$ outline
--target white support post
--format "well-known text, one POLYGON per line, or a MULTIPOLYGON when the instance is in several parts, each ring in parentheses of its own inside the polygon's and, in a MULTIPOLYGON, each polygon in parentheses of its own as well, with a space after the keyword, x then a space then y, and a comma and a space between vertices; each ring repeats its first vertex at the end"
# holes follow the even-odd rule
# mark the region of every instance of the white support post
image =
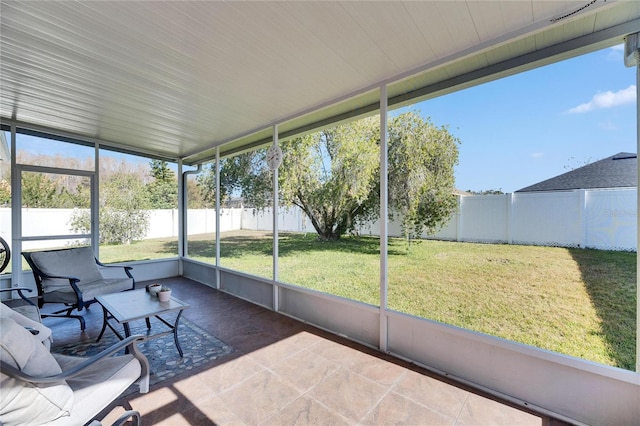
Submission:
MULTIPOLYGON (((636 285, 637 289, 637 293, 636 297, 637 301, 636 313, 637 317, 636 322, 636 372, 640 373, 640 286, 637 281, 636 285)), ((637 74, 636 77, 636 108, 637 132, 636 136, 637 140, 637 153, 640 153, 640 118, 638 118, 638 113, 640 110, 640 60, 636 65, 637 74)), ((636 261, 637 269, 637 277, 640 277, 640 262, 636 261)), ((640 210, 640 198, 638 198, 637 211, 640 210)), ((640 185, 640 173, 638 183, 640 185)), ((637 248, 637 241, 636 246, 637 248)), ((637 250, 636 255, 637 257, 637 250)))
MULTIPOLYGON (((636 132, 637 146, 637 153, 640 153, 640 120, 638 117, 638 113, 640 110, 640 33, 635 33, 632 38, 630 35, 626 40, 626 46, 629 50, 633 49, 635 53, 636 81, 636 124, 637 128, 636 132)), ((640 286, 637 281, 636 285, 637 289, 636 326, 636 372, 640 373, 640 286)), ((640 277, 640 262, 636 261, 637 277, 640 277)), ((640 197, 638 197, 637 206, 637 210, 640 210, 640 197)), ((638 182, 638 186, 640 186, 640 175, 639 173, 638 182)))
POLYGON ((215 183, 216 187, 215 208, 216 213, 215 236, 216 252, 215 256, 216 272, 216 288, 221 289, 220 280, 220 219, 221 217, 220 212, 221 208, 220 203, 220 154, 219 147, 216 148, 215 167, 215 183))
POLYGON ((16 158, 16 127, 13 123, 10 128, 11 134, 11 208, 11 220, 12 226, 11 233, 12 269, 12 287, 21 287, 23 279, 21 258, 22 246, 21 242, 22 234, 21 207, 21 171, 17 169, 16 158))
POLYGON ((514 208, 513 210, 514 202, 514 193, 506 193, 507 199, 507 244, 513 244, 513 239, 514 217, 514 208))
POLYGON ((186 198, 184 193, 186 186, 186 177, 183 173, 182 166, 182 159, 178 159, 178 207, 178 254, 179 260, 178 264, 179 270, 179 275, 182 276, 184 271, 183 266, 183 258, 187 255, 186 232, 186 204, 185 202, 186 198))
POLYGON ((379 349, 384 352, 388 352, 388 317, 387 313, 388 305, 388 143, 387 120, 388 110, 387 89, 385 84, 380 89, 380 326, 379 349))
POLYGON ((91 239, 90 243, 93 249, 96 258, 100 260, 100 251, 99 247, 100 238, 99 225, 100 227, 99 210, 99 188, 100 176, 99 172, 100 168, 100 144, 96 143, 94 147, 94 174, 91 178, 90 184, 91 190, 90 210, 91 224, 91 239))
POLYGON ((464 220, 463 209, 464 197, 458 195, 458 209, 456 217, 456 241, 461 242, 463 238, 463 218, 464 220))
POLYGON ((579 222, 579 233, 580 231, 579 240, 579 247, 583 249, 586 248, 587 238, 587 225, 586 221, 587 193, 585 189, 578 190, 579 204, 579 222))
MULTIPOLYGON (((279 311, 279 287, 277 283, 278 279, 278 260, 279 254, 278 247, 278 224, 279 204, 278 200, 279 196, 278 175, 278 168, 273 169, 273 201, 272 214, 273 246, 273 270, 272 274, 273 278, 273 310, 277 312, 279 311)), ((277 124, 273 126, 273 145, 277 146, 279 142, 278 137, 278 126, 277 124)))
MULTIPOLYGON (((636 67, 636 73, 636 135, 637 153, 640 153, 640 119, 637 117, 640 110, 640 32, 625 36, 624 62, 627 67, 636 67)), ((636 326, 636 372, 640 373, 640 287, 637 280, 636 285, 637 289, 636 326)), ((637 277, 640 277, 640 262, 636 261, 637 277)), ((637 210, 640 210, 640 198, 637 199, 637 210)), ((638 177, 637 187, 640 186, 640 173, 638 177)), ((637 224, 640 225, 640 221, 637 220, 637 224)))

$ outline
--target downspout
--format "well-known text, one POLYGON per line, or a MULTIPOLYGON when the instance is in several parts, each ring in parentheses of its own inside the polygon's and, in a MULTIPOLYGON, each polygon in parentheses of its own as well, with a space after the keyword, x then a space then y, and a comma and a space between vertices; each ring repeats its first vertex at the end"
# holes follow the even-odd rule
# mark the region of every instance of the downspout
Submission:
MULTIPOLYGON (((640 32, 628 35, 625 39, 624 60, 625 66, 630 67, 636 67, 636 122, 637 130, 636 134, 637 144, 637 152, 640 152, 640 121, 638 118, 638 111, 640 111, 640 32)), ((636 281, 637 292, 636 321, 636 372, 640 373, 640 287, 636 281)), ((640 276, 640 264, 636 261, 637 277, 640 276)), ((637 211, 640 210, 640 198, 637 199, 637 211)), ((637 187, 640 186, 640 173, 637 187)), ((636 259, 637 257, 637 240, 636 242, 636 259)), ((638 225, 638 219, 636 221, 638 225)))

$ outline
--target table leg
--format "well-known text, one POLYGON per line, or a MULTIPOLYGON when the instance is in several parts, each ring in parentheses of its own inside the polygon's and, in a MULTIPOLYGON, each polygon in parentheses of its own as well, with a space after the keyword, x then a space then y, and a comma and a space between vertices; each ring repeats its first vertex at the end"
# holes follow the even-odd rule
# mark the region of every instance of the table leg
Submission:
POLYGON ((103 323, 101 331, 96 341, 97 342, 99 342, 104 333, 107 326, 107 317, 108 313, 105 307, 103 306, 102 305, 103 313, 103 323))
POLYGON ((174 338, 175 343, 177 348, 181 358, 182 356, 183 358, 183 352, 180 345, 178 338, 178 327, 180 318, 182 314, 183 310, 180 310, 176 318, 176 319, 173 330, 174 338))
MULTIPOLYGON (((131 334, 130 327, 128 322, 124 322, 126 323, 123 323, 123 326, 125 334, 125 338, 129 337, 131 334)), ((125 354, 130 354, 129 349, 127 346, 125 349, 125 354)))

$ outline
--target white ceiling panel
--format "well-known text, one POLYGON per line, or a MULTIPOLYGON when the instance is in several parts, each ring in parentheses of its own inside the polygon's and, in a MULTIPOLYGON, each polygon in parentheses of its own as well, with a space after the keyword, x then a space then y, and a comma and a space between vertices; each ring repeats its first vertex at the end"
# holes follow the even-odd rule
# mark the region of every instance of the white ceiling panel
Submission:
POLYGON ((412 15, 402 2, 383 2, 374 10, 368 8, 366 4, 358 2, 348 2, 343 4, 344 8, 354 22, 363 29, 373 45, 380 49, 379 59, 384 62, 389 61, 393 68, 388 68, 394 75, 403 71, 409 67, 415 67, 421 65, 424 57, 434 57, 434 53, 424 37, 412 15), (412 63, 406 63, 413 58, 412 63))
POLYGON ((435 2, 431 4, 424 2, 408 2, 406 6, 421 32, 435 54, 435 58, 441 58, 449 55, 454 52, 458 52, 480 43, 480 39, 467 2, 435 2))
POLYGON ((531 3, 522 1, 488 2, 477 1, 468 3, 469 11, 473 17, 474 27, 477 33, 479 40, 483 42, 496 39, 506 34, 516 32, 520 29, 534 24, 535 22, 531 3))
MULTIPOLYGON (((640 16, 640 1, 627 0, 616 5, 616 13, 600 13, 596 15, 594 31, 601 31, 619 24, 621 16, 626 16, 629 21, 640 16)), ((636 30, 640 30, 640 26, 636 26, 636 30)))
MULTIPOLYGON (((277 123, 287 136, 335 120, 376 110, 377 88, 385 83, 398 105, 413 97, 419 99, 489 78, 485 69, 500 75, 527 66, 519 59, 542 51, 551 62, 555 47, 587 37, 589 43, 611 43, 611 38, 619 41, 640 18, 640 1, 465 1, 257 2, 193 1, 59 2, 2 0, 0 4, 0 114, 2 121, 74 137, 96 140, 119 147, 192 162, 211 157, 214 147, 223 145, 226 152, 268 140, 271 126, 277 123)), ((531 57, 532 67, 542 59, 531 57)), ((571 48, 582 47, 578 41, 571 48)))

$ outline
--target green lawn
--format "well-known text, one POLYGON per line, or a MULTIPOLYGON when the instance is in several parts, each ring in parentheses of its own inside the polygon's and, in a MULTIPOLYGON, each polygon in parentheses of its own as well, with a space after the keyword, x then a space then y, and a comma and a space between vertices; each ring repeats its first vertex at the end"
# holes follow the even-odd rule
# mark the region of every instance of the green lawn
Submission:
MULTIPOLYGON (((548 247, 422 241, 407 248, 403 240, 389 239, 389 305, 392 309, 601 363, 631 370, 635 369, 636 291, 636 253, 548 247)), ((280 234, 279 280, 372 304, 379 305, 379 239, 365 237, 346 237, 336 242, 321 242, 311 234, 280 234)), ((270 278, 272 242, 269 233, 235 232, 222 234, 221 266, 270 278)), ((129 246, 101 246, 101 260, 105 262, 159 258, 177 255, 177 241, 158 239, 135 243, 129 246)), ((215 239, 213 235, 189 236, 189 255, 196 259, 213 262, 215 254, 215 239)))
MULTIPOLYGON (((401 239, 389 239, 389 308, 550 350, 630 370, 635 369, 636 291, 636 253, 549 247, 462 243, 435 241, 422 241, 408 249, 401 239)), ((279 245, 279 280, 376 305, 379 305, 379 239, 343 237, 339 242, 319 242, 313 235, 282 234, 279 245)), ((221 265, 266 277, 271 277, 271 239, 267 236, 223 238, 221 265)))

